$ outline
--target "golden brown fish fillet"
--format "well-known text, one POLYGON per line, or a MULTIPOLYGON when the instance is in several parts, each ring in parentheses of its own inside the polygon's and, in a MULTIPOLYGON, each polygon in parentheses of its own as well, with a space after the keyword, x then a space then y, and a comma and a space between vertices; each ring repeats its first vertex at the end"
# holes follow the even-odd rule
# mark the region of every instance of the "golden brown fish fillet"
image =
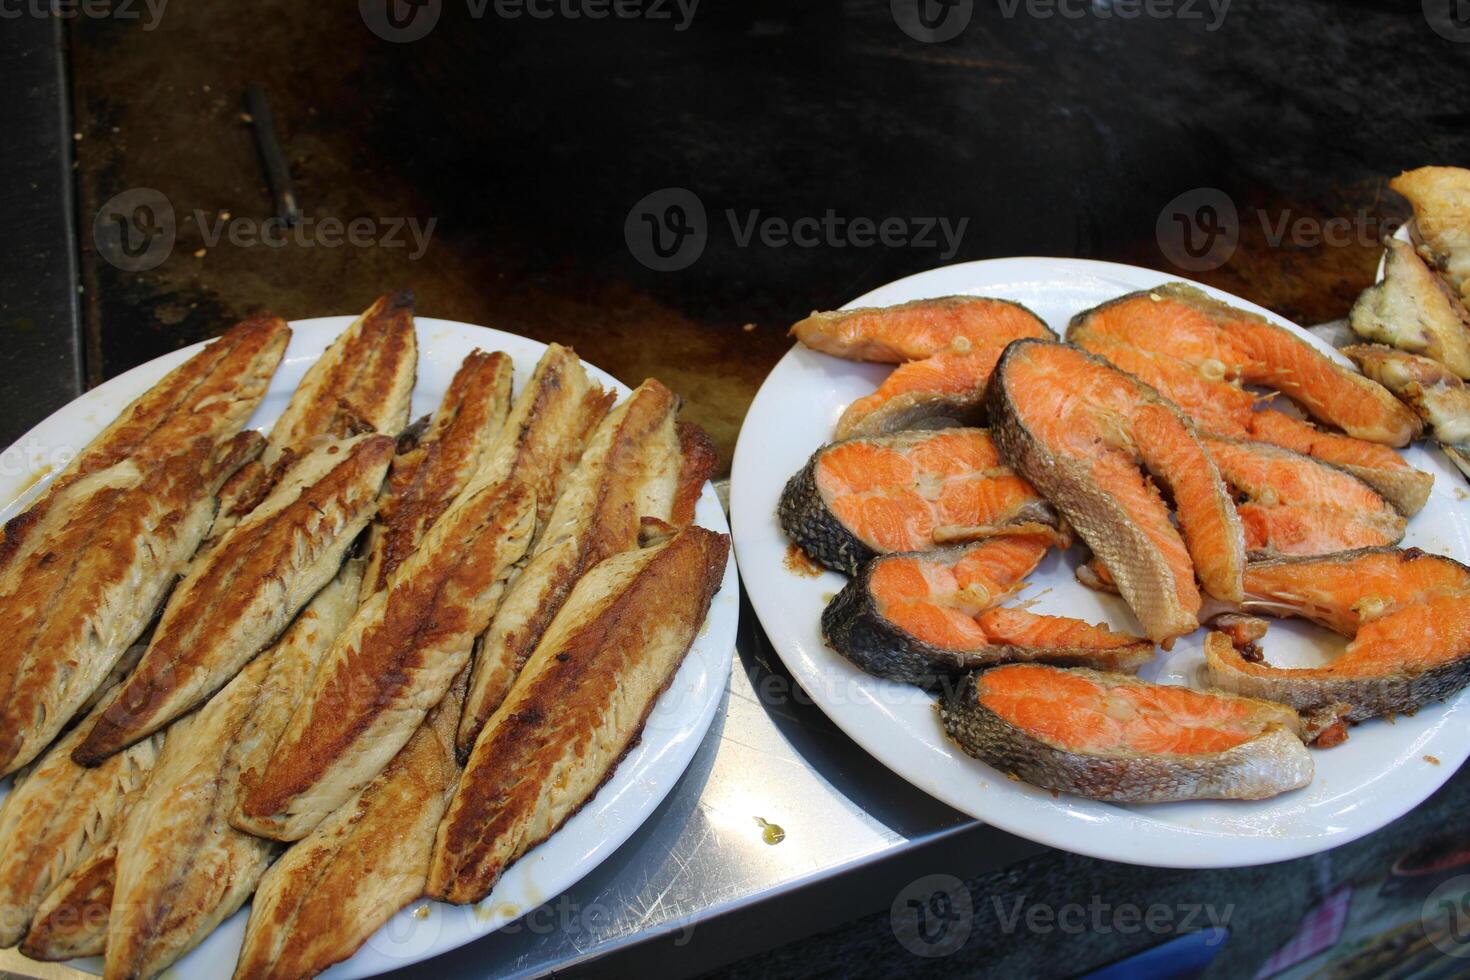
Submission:
MULTIPOLYGON (((54 962, 89 956, 103 956, 115 884, 116 837, 115 833, 86 858, 46 896, 37 909, 29 930, 19 945, 19 952, 33 960, 54 962)), ((129 800, 141 794, 134 791, 129 800)))
POLYGON ((169 374, 132 403, 79 453, 25 512, 9 520, 0 539, 0 592, 4 591, 14 561, 36 548, 35 539, 68 520, 66 513, 49 516, 57 495, 74 481, 128 460, 155 462, 180 451, 189 450, 199 438, 216 444, 237 434, 262 400, 291 335, 281 318, 264 316, 241 322, 169 374))
POLYGON ((131 644, 139 637, 206 533, 215 510, 214 494, 247 455, 259 450, 259 436, 241 433, 218 449, 205 437, 159 461, 126 460, 73 481, 50 499, 50 528, 33 539, 41 548, 18 558, 12 589, 0 593, 0 617, 9 632, 0 657, 0 777, 32 761, 96 694, 131 644))
POLYGON ((1367 340, 1380 342, 1410 353, 1426 356, 1440 362, 1461 378, 1470 378, 1470 313, 1451 287, 1429 267, 1409 243, 1398 239, 1388 239, 1383 280, 1365 290, 1353 306, 1349 320, 1354 332, 1367 340))
POLYGON ((417 366, 417 347, 411 291, 383 294, 337 338, 309 368, 270 433, 266 450, 257 462, 242 469, 221 492, 221 509, 210 539, 217 540, 268 496, 289 466, 322 438, 341 439, 370 432, 398 436, 407 425, 417 366))
POLYGON ((1390 188, 1407 197, 1414 209, 1416 242, 1441 269, 1466 302, 1470 302, 1470 170, 1456 167, 1426 166, 1402 173, 1390 182, 1390 188))
POLYGON ((286 852, 259 882, 235 974, 241 980, 309 978, 350 956, 397 911, 423 894, 436 830, 459 772, 454 753, 455 721, 463 699, 465 677, 463 673, 401 751, 373 781, 286 852))
POLYGON ((1448 458, 1470 478, 1470 388, 1447 367, 1431 359, 1376 345, 1351 345, 1343 350, 1365 374, 1382 384, 1413 409, 1426 423, 1448 458))
POLYGON ((372 435, 331 443, 307 455, 291 468, 271 495, 200 561, 196 561, 169 600, 150 647, 112 705, 92 725, 74 758, 89 766, 167 724, 209 697, 281 634, 298 611, 338 572, 349 545, 375 514, 379 490, 395 445, 391 436, 372 435))
POLYGON ((52 749, 18 779, 0 807, 0 947, 12 946, 24 936, 42 899, 108 836, 130 792, 143 782, 158 756, 162 735, 139 743, 92 770, 77 765, 69 758, 83 731, 80 725, 61 739, 52 749))
POLYGON ((530 544, 536 501, 527 485, 514 481, 484 488, 456 505, 432 527, 418 551, 401 566, 386 588, 369 599, 331 649, 257 782, 244 798, 234 818, 236 827, 279 840, 299 840, 376 776, 404 746, 468 661, 474 640, 484 630, 498 605, 508 574, 530 544))
POLYGON ((657 380, 648 380, 602 421, 570 477, 528 564, 512 584, 478 651, 456 742, 461 758, 467 757, 481 728, 502 702, 526 660, 582 572, 609 556, 638 547, 640 528, 645 517, 682 527, 692 517, 692 506, 682 506, 708 478, 712 452, 691 451, 691 466, 685 466, 680 430, 674 421, 679 399, 657 380))
POLYGON ((597 791, 638 737, 658 695, 668 686, 701 627, 723 575, 730 544, 727 537, 692 525, 662 545, 615 555, 586 573, 541 641, 506 700, 481 732, 438 833, 426 894, 459 904, 477 902, 489 893, 505 868, 556 830, 597 791))
POLYGON ((480 467, 487 452, 503 428, 510 405, 513 365, 507 354, 474 351, 463 361, 425 434, 411 450, 399 454, 393 462, 384 501, 371 533, 368 570, 363 583, 364 599, 385 586, 393 572, 414 551, 430 526, 443 514, 480 467))

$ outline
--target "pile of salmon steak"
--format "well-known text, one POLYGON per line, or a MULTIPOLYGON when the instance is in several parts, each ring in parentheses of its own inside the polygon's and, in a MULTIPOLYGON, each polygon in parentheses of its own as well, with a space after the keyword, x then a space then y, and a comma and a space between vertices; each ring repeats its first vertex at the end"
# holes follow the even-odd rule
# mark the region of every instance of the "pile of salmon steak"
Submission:
POLYGON ((1311 784, 1314 753, 1347 740, 1349 726, 1445 700, 1470 682, 1470 569, 1448 557, 1398 547, 1430 493, 1434 477, 1411 466, 1397 450, 1424 436, 1430 367, 1386 361, 1379 348, 1348 351, 1367 374, 1327 356, 1296 333, 1181 282, 1125 295, 1074 316, 1062 340, 1037 315, 1003 298, 955 296, 811 315, 791 328, 800 344, 832 357, 896 365, 888 377, 841 412, 832 436, 786 484, 776 515, 787 536, 808 558, 847 577, 820 617, 824 642, 864 672, 932 693, 942 728, 960 749, 1010 776, 1043 788, 1116 803, 1263 799, 1311 784), (1035 612, 1019 596, 1053 547, 1061 551, 1082 585, 1121 597, 1133 628, 1035 612), (1272 665, 1265 616, 1301 618, 1322 628, 1330 662, 1308 667, 1272 665), (1151 683, 1137 676, 1177 641, 1203 628, 1206 662, 1191 686, 1151 683))

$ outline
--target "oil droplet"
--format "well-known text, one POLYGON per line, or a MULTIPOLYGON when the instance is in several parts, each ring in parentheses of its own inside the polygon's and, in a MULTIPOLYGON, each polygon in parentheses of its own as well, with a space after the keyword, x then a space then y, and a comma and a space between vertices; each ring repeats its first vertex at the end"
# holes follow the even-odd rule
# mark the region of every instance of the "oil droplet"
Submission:
POLYGON ((422 920, 427 918, 430 911, 429 906, 426 904, 420 906, 413 911, 414 918, 422 920))
POLYGON ((762 840, 768 845, 777 845, 785 839, 785 832, 783 828, 760 817, 755 817, 756 822, 762 829, 762 840))

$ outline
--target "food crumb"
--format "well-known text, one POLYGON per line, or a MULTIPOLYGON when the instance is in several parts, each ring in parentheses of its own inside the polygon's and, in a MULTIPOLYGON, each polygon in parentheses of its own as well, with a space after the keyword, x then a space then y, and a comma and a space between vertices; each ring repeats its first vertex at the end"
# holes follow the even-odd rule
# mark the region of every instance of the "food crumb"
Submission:
POLYGON ((1427 754, 1423 756, 1424 761, 1436 766, 1440 764, 1440 760, 1436 756, 1427 754))
POLYGON ((785 830, 778 825, 769 822, 761 817, 754 817, 755 821, 762 829, 762 839, 768 845, 773 846, 782 842, 785 838, 785 830))
POLYGON ((742 330, 747 333, 754 332, 756 329, 756 324, 752 323, 747 323, 743 325, 742 330))
POLYGON ((200 248, 193 253, 194 258, 204 258, 208 251, 204 248, 200 248))

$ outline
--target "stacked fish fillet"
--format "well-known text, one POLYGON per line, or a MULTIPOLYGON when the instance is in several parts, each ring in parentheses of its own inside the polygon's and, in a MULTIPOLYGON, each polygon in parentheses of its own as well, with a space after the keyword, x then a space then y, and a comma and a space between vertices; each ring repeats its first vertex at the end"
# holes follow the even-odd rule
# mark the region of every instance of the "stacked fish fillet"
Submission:
POLYGON ((1288 331, 1179 282, 1124 296, 1072 318, 1065 343, 1014 304, 976 297, 951 297, 886 308, 814 314, 791 331, 809 348, 845 358, 901 362, 875 393, 852 404, 839 422, 837 443, 822 447, 787 485, 778 515, 789 536, 814 559, 852 578, 822 614, 823 635, 835 650, 874 675, 938 690, 942 724, 965 751, 1038 786, 1116 802, 1264 798, 1308 784, 1314 772, 1307 742, 1324 747, 1344 740, 1347 723, 1418 708, 1470 683, 1470 570, 1448 558, 1395 548, 1429 495, 1433 477, 1411 468, 1395 450, 1423 434, 1421 419, 1375 380, 1339 365, 1288 331), (1077 573, 1084 585, 1121 594, 1147 637, 1003 606, 1052 545, 1065 545, 1073 534, 1092 551, 1077 573), (1351 639, 1342 655, 1327 667, 1296 671, 1268 666, 1257 646, 1268 624, 1251 613, 1304 617, 1351 639), (1209 691, 1148 684, 1130 675, 1205 622, 1209 691))
POLYGON ((408 425, 418 355, 410 295, 381 297, 311 367, 267 438, 241 430, 267 390, 291 334, 283 320, 263 317, 234 327, 132 404, 6 530, 0 545, 0 612, 19 634, 0 659, 0 773, 18 775, 0 810, 0 944, 47 961, 101 954, 107 978, 157 976, 255 895, 237 977, 309 977, 350 955, 397 910, 425 895, 465 904, 485 897, 505 868, 554 831, 591 796, 640 733, 645 717, 689 650, 724 572, 728 539, 692 525, 693 507, 715 459, 703 432, 675 419, 679 399, 652 379, 617 406, 568 349, 552 344, 514 401, 510 358, 476 351, 465 360, 433 417, 408 425))

